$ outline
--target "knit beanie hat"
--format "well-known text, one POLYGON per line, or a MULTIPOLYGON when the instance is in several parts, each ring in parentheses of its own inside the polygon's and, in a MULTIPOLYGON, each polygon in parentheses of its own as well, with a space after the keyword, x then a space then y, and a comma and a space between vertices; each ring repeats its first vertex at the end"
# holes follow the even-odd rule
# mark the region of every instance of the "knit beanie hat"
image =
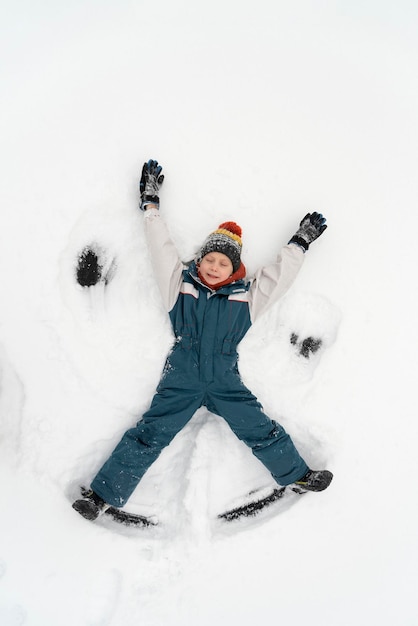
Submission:
POLYGON ((241 264, 241 260, 242 240, 241 241, 242 230, 240 226, 234 222, 226 222, 219 225, 219 227, 207 237, 199 253, 197 262, 199 263, 205 255, 211 252, 219 252, 225 254, 231 261, 234 273, 238 270, 241 264))

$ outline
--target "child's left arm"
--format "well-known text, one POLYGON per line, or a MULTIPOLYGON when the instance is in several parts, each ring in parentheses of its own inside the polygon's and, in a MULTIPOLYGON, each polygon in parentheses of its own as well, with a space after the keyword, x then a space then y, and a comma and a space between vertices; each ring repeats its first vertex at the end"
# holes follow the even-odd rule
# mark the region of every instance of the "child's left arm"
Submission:
POLYGON ((321 214, 315 212, 311 214, 309 212, 301 221, 298 229, 287 245, 283 247, 275 263, 257 270, 249 291, 249 304, 252 323, 273 304, 287 292, 298 274, 304 262, 304 254, 309 248, 310 244, 318 238, 327 227, 326 220, 321 214))

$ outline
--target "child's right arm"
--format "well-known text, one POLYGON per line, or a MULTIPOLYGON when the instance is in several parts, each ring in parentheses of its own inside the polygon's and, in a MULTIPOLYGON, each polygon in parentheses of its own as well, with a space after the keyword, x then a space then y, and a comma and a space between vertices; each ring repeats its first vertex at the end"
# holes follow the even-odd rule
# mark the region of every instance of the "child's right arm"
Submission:
POLYGON ((165 222, 161 216, 157 208, 151 208, 152 205, 144 212, 145 232, 155 275, 163 300, 164 305, 168 313, 173 308, 178 296, 182 282, 182 274, 184 266, 178 255, 176 248, 172 241, 165 222))
POLYGON ((162 168, 157 161, 151 159, 143 165, 139 188, 141 196, 140 207, 145 217, 145 232, 156 279, 167 311, 171 311, 177 299, 182 281, 183 264, 179 258, 177 251, 172 241, 166 225, 159 212, 159 189, 164 179, 162 168))

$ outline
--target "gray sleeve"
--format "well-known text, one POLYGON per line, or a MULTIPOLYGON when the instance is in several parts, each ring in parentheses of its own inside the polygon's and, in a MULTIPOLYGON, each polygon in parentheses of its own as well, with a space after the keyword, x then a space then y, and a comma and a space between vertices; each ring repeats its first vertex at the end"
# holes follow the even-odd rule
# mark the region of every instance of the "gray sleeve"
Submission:
POLYGON ((304 251, 298 246, 293 244, 289 244, 283 247, 277 259, 276 263, 260 268, 255 274, 250 287, 248 297, 251 319, 253 322, 286 293, 294 281, 300 270, 304 261, 304 251))
POLYGON ((177 299, 182 281, 182 273, 185 266, 180 259, 174 244, 171 239, 166 223, 157 209, 150 209, 144 212, 144 225, 147 242, 156 279, 158 285, 161 293, 164 305, 167 311, 171 311, 177 299))

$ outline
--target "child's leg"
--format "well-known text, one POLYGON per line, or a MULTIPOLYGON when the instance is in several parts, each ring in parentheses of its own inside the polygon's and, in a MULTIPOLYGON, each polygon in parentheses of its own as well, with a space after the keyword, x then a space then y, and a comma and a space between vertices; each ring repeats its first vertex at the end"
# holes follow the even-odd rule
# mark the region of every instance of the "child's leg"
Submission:
POLYGON ((281 426, 266 415, 256 397, 245 387, 241 381, 236 381, 232 388, 215 390, 211 389, 210 400, 207 404, 208 409, 224 418, 238 438, 245 442, 252 450, 253 454, 261 461, 280 485, 288 485, 301 478, 309 469, 297 450, 291 438, 281 426))
POLYGON ((109 458, 100 470, 92 482, 91 487, 104 501, 113 506, 120 507, 124 505, 149 467, 157 459, 161 452, 187 423, 202 403, 202 395, 194 390, 160 389, 154 397, 150 408, 143 416, 136 426, 128 430, 109 458))

